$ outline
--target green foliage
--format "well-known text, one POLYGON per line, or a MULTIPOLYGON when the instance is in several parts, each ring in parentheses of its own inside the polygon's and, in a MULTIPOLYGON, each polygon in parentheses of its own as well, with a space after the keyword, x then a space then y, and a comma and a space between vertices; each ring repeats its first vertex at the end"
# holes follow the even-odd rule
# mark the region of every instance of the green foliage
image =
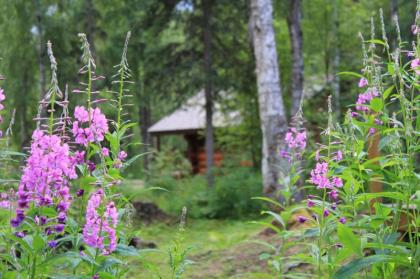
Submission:
POLYGON ((151 191, 145 197, 157 202, 160 207, 170 214, 180 211, 184 206, 188 209, 190 218, 242 218, 253 214, 257 214, 261 208, 261 203, 252 200, 253 197, 262 195, 261 179, 260 175, 247 167, 222 170, 222 174, 216 177, 216 182, 213 188, 207 187, 204 176, 198 175, 181 179, 177 179, 169 175, 163 176, 149 180, 146 184, 149 187, 159 187, 169 191, 151 191))
POLYGON ((165 183, 165 181, 170 181, 172 177, 180 177, 189 176, 191 172, 191 164, 185 156, 179 149, 174 149, 166 148, 161 151, 153 153, 153 160, 149 171, 151 183, 153 186, 165 188, 168 190, 172 190, 171 183, 165 183))
POLYGON ((210 196, 211 198, 209 204, 211 209, 210 216, 217 218, 231 217, 238 218, 244 217, 250 214, 256 214, 261 208, 261 203, 253 201, 252 198, 257 196, 261 196, 262 192, 261 180, 261 176, 251 170, 251 169, 243 167, 244 168, 230 169, 224 170, 221 176, 217 178, 214 188, 210 190, 210 196))

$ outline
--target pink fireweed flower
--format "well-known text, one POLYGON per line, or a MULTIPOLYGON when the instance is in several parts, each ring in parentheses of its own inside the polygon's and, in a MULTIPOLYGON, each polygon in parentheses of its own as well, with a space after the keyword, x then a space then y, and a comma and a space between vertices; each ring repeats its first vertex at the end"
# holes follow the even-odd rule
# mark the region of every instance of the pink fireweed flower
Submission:
POLYGON ((127 155, 128 154, 124 151, 120 151, 118 154, 118 159, 121 159, 119 160, 124 161, 126 159, 127 155))
POLYGON ((341 150, 339 150, 336 152, 336 156, 334 158, 335 162, 336 160, 337 162, 342 160, 343 159, 343 155, 341 150))
POLYGON ((0 208, 2 208, 6 209, 10 208, 11 205, 8 194, 6 193, 1 193, 0 196, 0 208))
POLYGON ((283 158, 290 158, 290 156, 288 152, 284 150, 281 150, 280 153, 280 157, 283 158))
POLYGON ((420 59, 418 58, 417 58, 411 61, 411 69, 414 70, 417 75, 420 75, 420 68, 419 70, 420 63, 420 59))
POLYGON ((75 138, 76 143, 86 146, 91 142, 100 141, 104 140, 104 134, 108 131, 108 127, 107 120, 105 116, 99 108, 92 109, 88 112, 84 107, 78 106, 75 109, 74 114, 76 121, 73 122, 73 126, 72 131, 75 138), (89 126, 84 128, 83 126, 89 126))
POLYGON ((289 148, 293 149, 297 149, 304 150, 306 147, 306 131, 302 131, 300 132, 295 128, 291 128, 286 134, 284 139, 287 144, 289 148))
POLYGON ((83 230, 83 236, 86 244, 91 247, 100 249, 105 256, 111 253, 116 249, 117 243, 116 229, 118 222, 118 213, 114 203, 112 202, 108 203, 102 216, 98 213, 98 209, 101 207, 103 198, 103 190, 99 189, 91 195, 90 199, 89 199, 86 211, 86 223, 83 230))
MULTIPOLYGON (((3 102, 6 98, 4 93, 4 89, 0 88, 0 107, 0 111, 4 109, 4 105, 1 102, 3 102)), ((3 118, 0 114, 0 123, 2 123, 3 122, 3 118)), ((0 132, 0 137, 4 136, 3 135, 3 133, 1 130, 0 132)))
POLYGON ((110 156, 109 155, 109 149, 105 147, 103 147, 101 151, 102 155, 106 157, 110 156))
POLYGON ((375 134, 376 130, 375 128, 369 128, 368 135, 372 135, 375 134))
POLYGON ((74 153, 73 160, 75 163, 76 164, 83 164, 85 159, 84 160, 85 155, 85 151, 77 151, 74 153))
POLYGON ((360 88, 364 87, 368 85, 368 82, 366 78, 362 78, 359 80, 358 87, 360 88))
POLYGON ((337 191, 335 190, 331 190, 333 191, 329 192, 329 195, 332 200, 337 200, 339 196, 337 191))
POLYGON ((325 161, 321 163, 317 163, 315 167, 316 168, 312 170, 310 174, 311 174, 310 182, 318 186, 317 188, 319 189, 330 188, 331 184, 327 176, 328 170, 328 165, 325 161))
POLYGON ((341 178, 337 177, 333 177, 332 179, 332 183, 335 187, 340 188, 343 186, 343 182, 341 178))
POLYGON ((369 108, 367 106, 374 97, 378 97, 379 95, 378 91, 375 89, 369 89, 364 93, 359 94, 358 98, 356 102, 356 110, 367 112, 369 111, 369 108))
POLYGON ((36 206, 56 206, 57 212, 66 214, 71 202, 71 197, 69 191, 69 181, 77 178, 74 161, 70 154, 68 145, 62 142, 58 136, 45 134, 39 130, 35 130, 32 136, 33 141, 31 145, 30 155, 27 160, 19 186, 17 194, 18 198, 18 207, 22 209, 29 207, 30 202, 34 202, 36 206))
POLYGON ((413 25, 411 26, 411 30, 413 34, 413 35, 417 35, 419 32, 419 27, 417 25, 413 25))
POLYGON ((375 118, 374 123, 379 126, 383 125, 383 121, 382 121, 379 119, 375 118))

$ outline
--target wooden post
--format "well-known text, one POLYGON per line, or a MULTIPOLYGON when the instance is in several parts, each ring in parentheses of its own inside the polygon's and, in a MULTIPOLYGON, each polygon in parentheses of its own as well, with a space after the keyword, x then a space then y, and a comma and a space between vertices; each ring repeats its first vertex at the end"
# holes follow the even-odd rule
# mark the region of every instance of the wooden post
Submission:
POLYGON ((156 138, 156 145, 157 151, 161 151, 161 148, 160 135, 157 135, 156 138))

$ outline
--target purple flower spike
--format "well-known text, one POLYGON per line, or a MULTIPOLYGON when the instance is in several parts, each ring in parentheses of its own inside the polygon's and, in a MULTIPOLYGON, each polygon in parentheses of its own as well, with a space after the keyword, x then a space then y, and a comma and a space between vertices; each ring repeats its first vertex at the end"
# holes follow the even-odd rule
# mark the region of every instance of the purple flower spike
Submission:
POLYGON ((339 220, 340 223, 345 224, 346 222, 346 218, 344 217, 340 217, 339 220))
POLYGON ((315 205, 314 201, 313 201, 309 199, 307 201, 307 207, 311 208, 311 207, 315 206, 315 205))
POLYGON ((304 216, 298 216, 297 218, 298 222, 302 224, 306 222, 307 220, 308 219, 304 216))
POLYGON ((15 232, 15 236, 19 238, 21 238, 25 237, 25 232, 21 231, 22 232, 15 232))
POLYGON ((57 242, 54 240, 48 242, 48 246, 51 248, 55 248, 57 246, 57 242))
POLYGON ((20 221, 16 218, 12 218, 10 221, 11 226, 14 228, 18 227, 21 223, 21 221, 20 221))
POLYGON ((40 225, 45 225, 47 222, 47 218, 45 216, 41 216, 40 219, 40 225))
POLYGON ((77 189, 76 196, 78 197, 82 197, 84 194, 84 189, 79 189, 78 191, 77 189))
POLYGON ((325 217, 329 216, 329 212, 328 209, 324 209, 323 216, 325 217))
POLYGON ((88 169, 91 173, 92 172, 96 169, 96 165, 91 161, 88 161, 87 163, 88 169))
POLYGON ((65 225, 63 224, 57 224, 55 227, 55 231, 58 233, 62 233, 64 231, 65 225))
POLYGON ((45 233, 47 236, 52 234, 53 232, 52 228, 51 227, 47 227, 46 229, 45 227, 45 233))

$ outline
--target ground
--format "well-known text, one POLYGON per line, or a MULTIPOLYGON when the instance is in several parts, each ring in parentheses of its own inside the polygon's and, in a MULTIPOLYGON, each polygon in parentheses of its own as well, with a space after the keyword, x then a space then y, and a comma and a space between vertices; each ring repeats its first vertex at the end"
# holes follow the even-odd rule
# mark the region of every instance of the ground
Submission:
MULTIPOLYGON (((184 235, 183 247, 191 248, 187 258, 195 262, 187 267, 183 278, 273 278, 271 271, 266 262, 259 259, 260 255, 266 250, 263 245, 255 243, 255 241, 265 241, 276 236, 261 235, 261 226, 249 223, 243 220, 188 220, 184 235)), ((172 245, 178 230, 178 225, 168 225, 157 223, 152 225, 144 226, 135 233, 145 241, 151 241, 155 243, 159 252, 155 251, 151 251, 144 254, 144 259, 152 265, 157 267, 162 278, 171 278, 168 274, 170 275, 168 250, 172 245)), ((148 269, 146 262, 136 262, 140 267, 132 274, 130 274, 130 278, 159 278, 156 274, 156 270, 148 269)))
MULTIPOLYGON (((193 219, 187 217, 185 229, 182 233, 182 239, 181 243, 182 249, 190 249, 186 257, 194 263, 187 266, 182 278, 274 278, 272 271, 265 260, 260 260, 260 255, 268 249, 257 241, 276 241, 276 236, 272 234, 266 234, 260 233, 265 229, 259 224, 253 224, 254 217, 240 220, 227 220, 193 219)), ((139 237, 143 242, 156 244, 156 249, 148 249, 142 250, 142 256, 140 260, 131 263, 129 267, 136 266, 127 278, 172 278, 169 263, 169 249, 174 246, 174 242, 179 238, 179 217, 173 216, 169 219, 158 220, 148 224, 135 220, 135 236, 139 237)), ((152 198, 144 192, 143 182, 138 181, 131 181, 124 186, 125 190, 137 201, 143 201, 154 202, 152 198)))

